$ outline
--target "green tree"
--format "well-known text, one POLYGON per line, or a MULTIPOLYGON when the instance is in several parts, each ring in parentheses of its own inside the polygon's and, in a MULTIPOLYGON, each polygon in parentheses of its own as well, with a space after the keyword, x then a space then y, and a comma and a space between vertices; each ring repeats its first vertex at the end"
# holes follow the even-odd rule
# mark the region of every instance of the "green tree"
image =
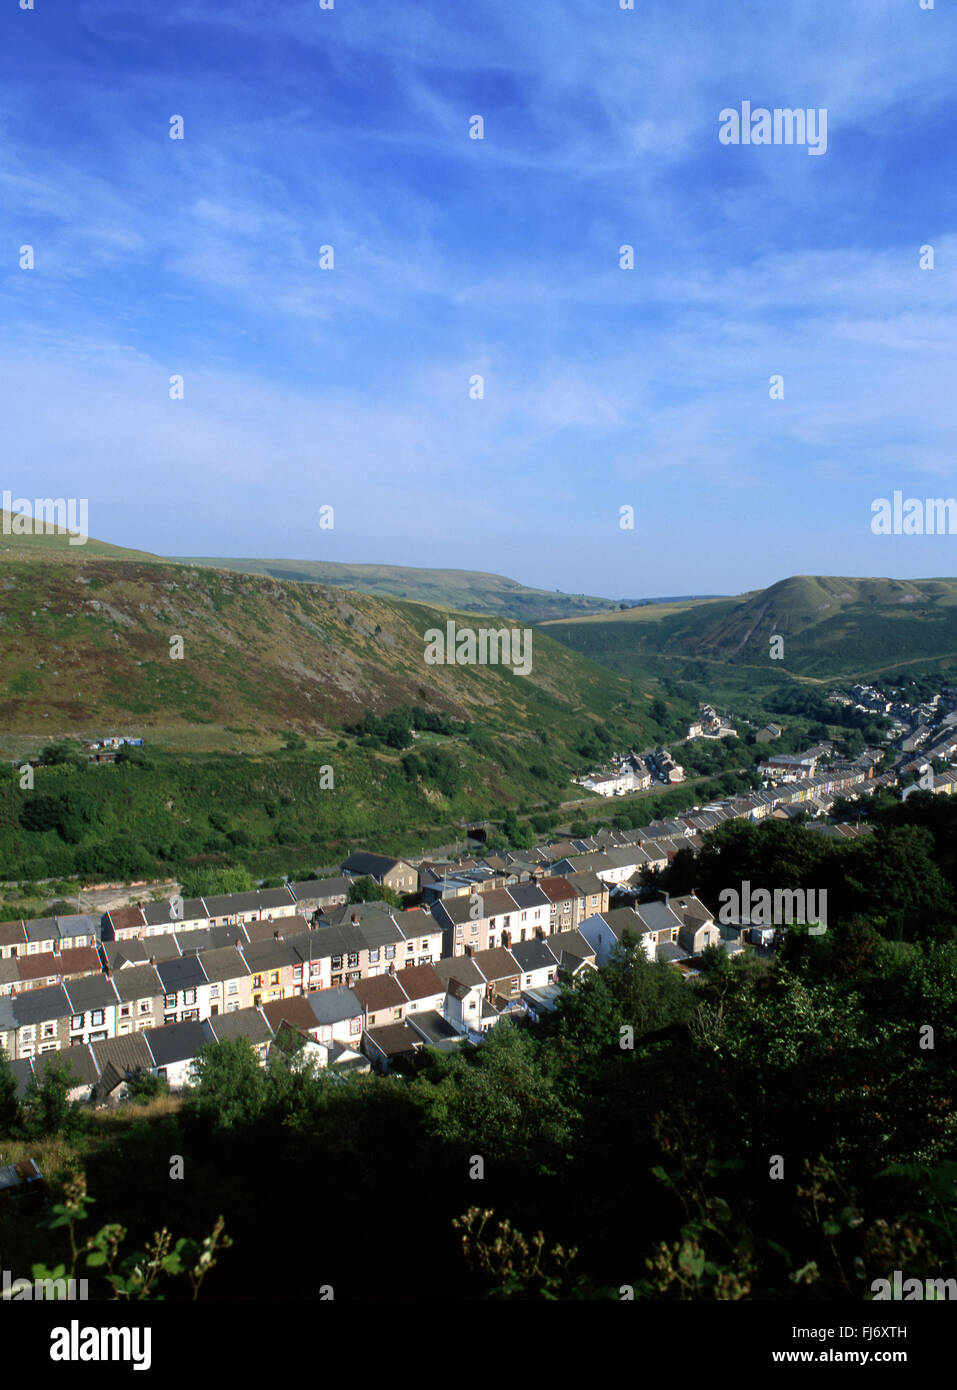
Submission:
POLYGON ((0 1135, 8 1136, 16 1132, 20 1123, 20 1106, 17 1094, 17 1081, 10 1064, 10 1060, 5 1051, 0 1047, 0 1135))
POLYGON ((267 1089, 265 1075, 250 1041, 242 1036, 205 1046, 197 1056, 195 1085, 187 1092, 184 1110, 189 1118, 194 1118, 213 1130, 236 1130, 251 1124, 261 1113, 265 1105, 267 1089))

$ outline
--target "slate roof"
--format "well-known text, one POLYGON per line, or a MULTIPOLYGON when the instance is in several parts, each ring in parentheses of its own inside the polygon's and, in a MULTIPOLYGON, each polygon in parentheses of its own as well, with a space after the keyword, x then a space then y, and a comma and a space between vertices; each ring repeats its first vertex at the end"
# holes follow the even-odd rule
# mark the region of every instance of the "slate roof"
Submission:
POLYGON ((181 957, 177 959, 157 962, 156 969, 163 984, 165 994, 172 994, 184 989, 197 988, 207 983, 207 978, 198 957, 181 957))
POLYGON ((402 861, 388 856, 362 851, 358 851, 349 855, 340 867, 343 873, 347 873, 356 876, 367 876, 379 877, 383 874, 388 872, 402 861))
POLYGON ((155 1065, 161 1067, 188 1060, 196 1056, 203 1047, 216 1040, 208 1022, 189 1021, 143 1031, 141 1036, 145 1038, 155 1065))
POLYGON ((147 925, 153 927, 170 926, 178 922, 209 918, 203 898, 182 899, 182 911, 174 917, 171 911, 171 903, 169 899, 144 904, 142 909, 147 925))
POLYGON ((155 968, 147 964, 134 966, 116 971, 111 977, 120 1000, 124 1003, 162 995, 166 992, 162 982, 155 968))
POLYGON ((323 1025, 327 1025, 362 1016, 363 1009, 351 988, 339 986, 334 988, 311 992, 305 996, 319 1023, 323 1025))
POLYGON ((509 949, 502 948, 497 948, 473 953, 472 960, 487 981, 497 981, 502 979, 515 977, 521 973, 521 968, 509 949))
POLYGON ((135 964, 148 963, 151 957, 161 960, 178 958, 181 954, 174 936, 170 935, 151 937, 148 941, 133 940, 116 942, 110 941, 102 943, 101 950, 107 964, 118 970, 124 968, 124 963, 135 964))
POLYGON ((64 988, 71 1007, 71 1013, 79 1014, 89 1010, 104 1009, 118 1003, 118 995, 110 977, 101 974, 94 976, 88 976, 66 981, 64 988))
POLYGON ((250 1007, 223 1014, 215 1015, 208 1020, 209 1026, 217 1042, 228 1038, 245 1037, 253 1044, 269 1041, 273 1035, 273 1031, 264 1015, 263 1010, 254 1007, 250 1007))
POLYGON ((474 959, 463 955, 444 958, 435 963, 434 967, 440 978, 446 982, 446 988, 450 980, 456 980, 468 988, 485 985, 485 978, 476 965, 474 959))
MULTIPOLYGON (((77 1011, 71 1007, 63 986, 55 985, 19 993, 0 1003, 9 1002, 14 1021, 13 1026, 18 1028, 24 1026, 66 1017, 77 1011)), ((2 1012, 0 1012, 0 1028, 4 1027, 2 1012)))
POLYGON ((299 960, 294 950, 285 942, 272 939, 267 941, 254 942, 243 945, 240 949, 251 971, 255 973, 295 965, 299 960))
POLYGON ((23 924, 28 941, 35 942, 49 939, 56 940, 60 939, 60 931, 54 918, 41 918, 37 919, 26 919, 23 924))
POLYGON ((55 919, 57 923, 61 937, 74 938, 78 936, 87 936, 94 942, 98 942, 101 936, 101 920, 88 914, 71 914, 64 916, 59 916, 55 919))
POLYGON ((546 940, 535 939, 533 940, 514 943, 510 948, 511 954, 520 966, 523 974, 544 968, 554 969, 557 963, 556 958, 546 940))
POLYGON ((402 1022, 386 1025, 368 1030, 365 1036, 371 1041, 388 1057, 398 1056, 422 1046, 423 1042, 422 1036, 406 1023, 402 1022))
POLYGON ((423 1035, 427 1044, 446 1050, 450 1047, 460 1045, 465 1039, 435 1010, 426 1010, 409 1016, 408 1023, 413 1030, 423 1035))
POLYGON ((223 982, 227 980, 238 979, 249 975, 249 968, 238 950, 232 946, 206 951, 199 960, 207 979, 212 982, 223 982))

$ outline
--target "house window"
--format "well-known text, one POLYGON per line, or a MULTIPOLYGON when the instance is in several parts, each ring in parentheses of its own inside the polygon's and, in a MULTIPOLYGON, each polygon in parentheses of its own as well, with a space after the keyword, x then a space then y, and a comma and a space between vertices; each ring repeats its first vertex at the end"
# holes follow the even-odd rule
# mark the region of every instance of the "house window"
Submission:
POLYGON ((210 987, 210 998, 219 998, 220 988, 218 983, 212 983, 210 987))
POLYGON ((415 948, 414 941, 408 941, 406 944, 406 948, 407 954, 413 952, 415 948))
POLYGON ((37 945, 34 941, 28 944, 28 954, 35 954, 37 951, 37 945))
POLYGON ((508 929, 510 922, 510 915, 506 915, 503 919, 503 927, 508 929))
POLYGON ((312 978, 318 977, 321 973, 321 962, 311 962, 310 967, 310 974, 312 978))
POLYGON ((23 1027, 21 1034, 21 1041, 27 1043, 33 1042, 35 1034, 33 1026, 23 1027))
POLYGON ((331 975, 331 987, 338 987, 342 985, 343 978, 341 974, 337 975, 331 975))
POLYGON ((91 1017, 91 1022, 92 1026, 102 1026, 104 1022, 104 1010, 93 1010, 91 1017))
POLYGON ((385 960, 393 960, 395 957, 395 944, 385 946, 385 960))
POLYGON ((146 1014, 151 1012, 151 1000, 140 1000, 138 1006, 138 1010, 141 1015, 146 1014))
POLYGON ((333 971, 338 971, 342 969, 343 962, 343 958, 340 954, 339 956, 333 956, 331 962, 331 967, 333 971))
POLYGON ((303 969, 301 965, 294 967, 293 975, 294 981, 301 982, 303 977, 303 969))
POLYGON ((428 939, 422 939, 420 946, 420 950, 424 951, 428 950, 428 939))
POLYGON ((375 1016, 376 1015, 372 1014, 368 1016, 368 1024, 370 1027, 375 1025, 375 1016))
POLYGON ((47 1053, 56 1050, 56 1043, 48 1043, 50 1044, 41 1045, 39 1049, 40 1053, 47 1053))
POLYGON ((355 1018, 350 1021, 350 1035, 357 1035, 361 1033, 362 1029, 361 1018, 355 1018))
POLYGON ((527 913, 528 912, 524 911, 521 913, 521 917, 520 919, 521 921, 525 921, 527 917, 527 913))
POLYGON ((174 993, 165 995, 164 1000, 164 1007, 167 1009, 173 1009, 176 1007, 177 999, 176 993, 174 993))
POLYGON ((396 1021, 401 1021, 402 1017, 402 1009, 403 1008, 399 1007, 393 1010, 393 1019, 396 1021))
POLYGON ((378 962, 380 957, 380 948, 370 948, 369 953, 369 961, 373 964, 378 962))
POLYGON ((471 935, 476 936, 478 933, 478 921, 472 923, 471 928, 471 935))
POLYGON ((51 1022, 42 1024, 42 1038, 48 1038, 55 1037, 55 1024, 51 1022))
POLYGON ((194 1004, 196 1001, 196 992, 195 988, 184 990, 184 1004, 194 1004))
POLYGON ((120 1007, 119 1013, 121 1018, 129 1018, 131 1014, 131 1005, 125 1004, 120 1007))
POLYGON ((458 938, 462 936, 463 932, 463 925, 459 923, 456 927, 456 937, 458 938))
POLYGON ((279 970, 270 972, 270 985, 275 986, 279 985, 279 970))
POLYGON ((76 1030, 82 1029, 84 1025, 84 1014, 71 1016, 71 1029, 76 1030))
POLYGON ((227 985, 227 994, 232 995, 236 994, 238 991, 238 983, 235 981, 230 981, 227 985))
POLYGON ((358 953, 349 953, 347 962, 349 970, 354 970, 358 968, 359 964, 359 957, 358 953))
POLYGON ((258 974, 253 976, 252 987, 257 989, 262 987, 262 974, 258 974))

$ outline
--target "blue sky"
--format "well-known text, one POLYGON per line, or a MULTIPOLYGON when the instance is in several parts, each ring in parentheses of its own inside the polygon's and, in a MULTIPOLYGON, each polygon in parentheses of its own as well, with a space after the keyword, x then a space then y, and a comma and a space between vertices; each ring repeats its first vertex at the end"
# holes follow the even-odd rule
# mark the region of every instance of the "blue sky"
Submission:
POLYGON ((617 597, 752 589, 791 574, 957 575, 957 537, 874 537, 869 528, 874 497, 957 495, 957 281, 954 274, 955 16, 948 0, 926 12, 916 0, 734 0, 640 0, 627 12, 614 0, 337 1, 330 12, 312 0, 36 4, 34 12, 4 6, 0 26, 0 346, 4 430, 2 485, 15 495, 87 497, 93 536, 166 554, 252 555, 485 569, 538 586, 617 597), (828 151, 719 144, 719 113, 746 100, 754 106, 828 109, 828 151), (619 269, 619 245, 635 246, 635 270, 619 269), (635 506, 635 531, 619 529, 621 506, 635 506), (184 400, 169 400, 171 374, 183 374, 184 400), (318 528, 321 505, 335 507, 335 529, 318 528), (934 245, 935 270, 919 270, 922 245, 934 245), (472 374, 485 377, 485 399, 468 398, 472 374), (35 247, 36 269, 17 266, 23 244, 35 247), (335 269, 319 269, 320 246, 334 246, 335 269), (784 400, 769 399, 769 378, 784 376, 784 400), (183 141, 168 139, 172 114, 185 121, 183 141), (474 114, 485 119, 485 140, 468 138, 474 114))

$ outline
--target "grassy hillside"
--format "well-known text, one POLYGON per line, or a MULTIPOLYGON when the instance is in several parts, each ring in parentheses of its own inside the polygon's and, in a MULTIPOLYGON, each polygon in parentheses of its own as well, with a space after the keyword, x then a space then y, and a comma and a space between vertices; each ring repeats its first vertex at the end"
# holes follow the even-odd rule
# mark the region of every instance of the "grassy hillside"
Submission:
POLYGON ((585 595, 573 595, 530 588, 503 576, 480 572, 301 560, 177 557, 178 562, 246 573, 268 575, 278 579, 318 583, 382 597, 396 597, 460 611, 501 615, 521 622, 536 623, 545 619, 576 616, 616 608, 614 601, 585 595))
POLYGON ((504 666, 428 666, 424 659, 426 629, 445 626, 447 612, 392 598, 353 594, 336 588, 162 562, 108 558, 87 547, 59 547, 19 556, 4 554, 0 575, 0 751, 8 759, 34 753, 58 739, 123 734, 146 738, 145 762, 104 768, 42 767, 33 793, 22 791, 12 768, 0 782, 0 877, 158 875, 199 859, 238 859, 261 871, 334 862, 342 849, 364 841, 407 852, 455 838, 457 822, 514 807, 556 805, 571 794, 570 777, 617 745, 648 742, 660 732, 649 712, 650 700, 625 680, 535 631, 531 672, 523 678, 504 666), (413 745, 392 744, 384 731, 356 730, 365 715, 382 715, 405 705, 446 716, 446 728, 419 733, 413 745), (322 787, 322 767, 334 769, 334 788, 322 787), (183 659, 169 655, 181 638, 183 659), (291 734, 296 748, 280 751, 291 734))
POLYGON ((547 631, 573 649, 631 676, 669 665, 676 670, 689 662, 702 669, 723 668, 723 675, 760 686, 794 677, 821 683, 887 674, 904 668, 957 663, 957 581, 948 578, 910 581, 797 576, 739 598, 640 609, 606 618, 547 624, 547 631), (783 660, 771 661, 769 639, 777 634, 784 639, 783 660))

